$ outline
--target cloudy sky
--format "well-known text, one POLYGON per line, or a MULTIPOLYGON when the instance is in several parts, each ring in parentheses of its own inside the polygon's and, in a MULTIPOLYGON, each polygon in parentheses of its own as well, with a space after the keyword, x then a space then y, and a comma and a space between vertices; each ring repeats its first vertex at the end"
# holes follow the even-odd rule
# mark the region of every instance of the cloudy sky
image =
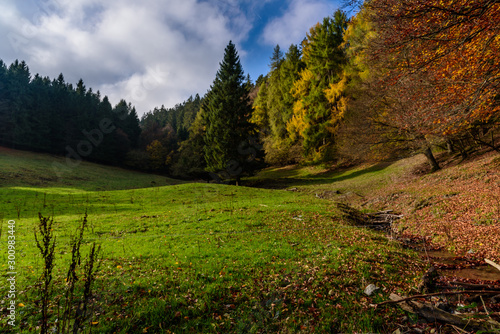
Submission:
POLYGON ((285 52, 292 43, 299 44, 311 26, 332 14, 339 6, 340 1, 332 0, 105 0, 0 0, 0 58, 8 65, 17 59, 26 61, 32 73, 55 78, 62 72, 67 82, 75 84, 81 77, 86 86, 100 91, 102 95, 108 95, 113 105, 123 98, 135 105, 140 115, 162 104, 170 108, 198 92, 202 97, 212 83, 229 40, 236 44, 244 70, 255 80, 261 74, 267 74, 269 59, 275 45, 279 44, 285 52))

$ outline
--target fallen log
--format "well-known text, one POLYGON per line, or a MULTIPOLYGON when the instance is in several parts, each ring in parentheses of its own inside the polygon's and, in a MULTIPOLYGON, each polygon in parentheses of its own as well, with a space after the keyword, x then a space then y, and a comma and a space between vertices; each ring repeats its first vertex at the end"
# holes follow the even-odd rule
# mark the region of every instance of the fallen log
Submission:
MULTIPOLYGON (((461 291, 456 291, 440 292, 425 294, 416 295, 408 297, 402 298, 404 297, 399 297, 399 299, 394 299, 390 297, 391 300, 382 302, 375 305, 378 305, 376 306, 387 304, 392 304, 404 302, 409 301, 414 299, 425 298, 435 296, 446 295, 469 294, 494 295, 498 294, 498 291, 491 291, 469 290, 463 290, 461 291)), ((394 294, 390 294, 393 295, 398 295, 394 294)))
MULTIPOLYGON (((396 294, 392 293, 390 296, 391 301, 387 302, 397 303, 404 310, 418 315, 424 317, 427 321, 432 322, 438 321, 450 324, 456 326, 458 326, 462 329, 490 331, 500 329, 500 323, 492 320, 479 321, 464 317, 464 315, 455 315, 442 310, 427 303, 423 304, 413 300, 416 296, 404 298, 396 294)), ((436 294, 428 294, 431 295, 438 295, 436 294)), ((381 303, 377 305, 383 304, 381 303)))
MULTIPOLYGON (((492 291, 500 291, 500 287, 492 286, 494 285, 482 284, 476 284, 461 282, 456 281, 452 281, 448 283, 451 285, 457 285, 462 286, 467 288, 478 289, 482 289, 492 291)), ((457 287, 449 286, 441 286, 439 287, 446 288, 455 288, 457 287)))
POLYGON ((500 271, 500 265, 488 259, 485 259, 485 262, 489 264, 500 271))

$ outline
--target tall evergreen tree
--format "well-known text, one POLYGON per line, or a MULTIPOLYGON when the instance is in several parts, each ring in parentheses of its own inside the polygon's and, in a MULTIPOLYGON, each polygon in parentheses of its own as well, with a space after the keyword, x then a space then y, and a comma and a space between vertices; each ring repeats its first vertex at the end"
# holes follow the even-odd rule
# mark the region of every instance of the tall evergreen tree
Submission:
POLYGON ((249 147, 248 139, 254 132, 253 126, 249 121, 252 110, 249 99, 243 71, 235 45, 230 41, 226 48, 223 60, 220 64, 220 68, 203 105, 206 128, 204 139, 205 144, 204 155, 207 165, 207 171, 217 173, 227 173, 230 177, 238 179, 242 173, 251 171, 253 167, 252 161, 255 156, 255 149, 249 147))
POLYGON ((14 124, 12 145, 16 148, 29 148, 32 143, 32 138, 30 134, 33 130, 33 123, 31 119, 32 109, 33 104, 30 90, 31 74, 29 68, 25 62, 17 60, 9 66, 8 75, 8 84, 7 95, 10 102, 10 108, 12 113, 14 124))
POLYGON ((136 148, 138 144, 139 139, 141 132, 139 117, 138 116, 135 107, 132 107, 128 116, 124 121, 124 129, 123 129, 128 136, 130 141, 131 145, 132 148, 136 148))
POLYGON ((283 61, 283 52, 282 52, 280 47, 278 43, 273 50, 273 54, 271 57, 270 67, 271 71, 274 71, 278 69, 283 61))
POLYGON ((4 62, 0 59, 0 145, 4 146, 10 144, 12 141, 14 122, 12 114, 9 107, 9 101, 7 92, 8 84, 8 72, 7 67, 4 62))

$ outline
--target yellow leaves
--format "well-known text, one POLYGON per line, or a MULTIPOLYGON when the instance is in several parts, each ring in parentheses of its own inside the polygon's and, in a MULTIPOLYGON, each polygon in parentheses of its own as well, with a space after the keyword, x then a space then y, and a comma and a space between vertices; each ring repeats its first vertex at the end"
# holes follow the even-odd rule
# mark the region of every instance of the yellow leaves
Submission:
POLYGON ((291 91, 293 96, 298 99, 302 97, 308 95, 306 94, 309 89, 309 87, 310 83, 314 77, 314 75, 311 70, 307 69, 302 70, 300 74, 300 78, 296 81, 294 83, 291 91))
POLYGON ((307 113, 306 106, 303 99, 308 93, 311 81, 313 79, 314 75, 311 70, 307 69, 302 70, 300 74, 300 78, 294 82, 291 92, 293 96, 296 100, 293 106, 293 114, 291 119, 287 123, 286 127, 290 137, 293 141, 297 140, 301 135, 302 137, 307 127, 307 123, 305 119, 307 113))
POLYGON ((340 81, 336 83, 330 83, 328 87, 324 92, 327 99, 332 106, 331 112, 330 121, 327 127, 330 132, 334 132, 337 127, 339 123, 344 117, 347 110, 348 103, 348 99, 346 96, 346 92, 348 81, 347 77, 344 72, 340 81))
POLYGON ((254 105, 253 107, 253 111, 252 116, 250 121, 254 124, 256 124, 258 127, 262 128, 266 127, 267 117, 266 113, 266 109, 262 107, 259 105, 254 105))
POLYGON ((299 100, 294 103, 293 110, 293 115, 291 119, 287 123, 286 127, 290 137, 293 141, 297 140, 299 136, 302 136, 307 127, 307 123, 305 121, 306 109, 305 109, 302 101, 299 100))
POLYGON ((324 90, 325 95, 327 99, 331 104, 335 104, 337 100, 341 97, 342 94, 344 94, 347 87, 347 78, 344 74, 339 82, 335 83, 330 83, 327 89, 324 90))

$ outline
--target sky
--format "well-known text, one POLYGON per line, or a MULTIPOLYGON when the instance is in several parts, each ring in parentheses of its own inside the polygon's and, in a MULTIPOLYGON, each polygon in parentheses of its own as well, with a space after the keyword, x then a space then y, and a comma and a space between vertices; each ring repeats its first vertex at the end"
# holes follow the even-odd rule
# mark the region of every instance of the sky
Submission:
POLYGON ((291 44, 300 44, 311 27, 334 13, 341 1, 332 0, 91 0, 2 0, 0 4, 0 58, 7 66, 17 59, 26 61, 33 76, 37 73, 55 79, 61 72, 68 83, 76 84, 82 78, 86 87, 101 91, 101 96, 107 95, 114 106, 123 98, 136 107, 139 116, 162 105, 169 108, 198 93, 201 97, 207 92, 214 79, 224 54, 224 50, 230 40, 236 45, 244 71, 255 81, 259 75, 268 73, 270 56, 277 43, 285 53, 291 44))

